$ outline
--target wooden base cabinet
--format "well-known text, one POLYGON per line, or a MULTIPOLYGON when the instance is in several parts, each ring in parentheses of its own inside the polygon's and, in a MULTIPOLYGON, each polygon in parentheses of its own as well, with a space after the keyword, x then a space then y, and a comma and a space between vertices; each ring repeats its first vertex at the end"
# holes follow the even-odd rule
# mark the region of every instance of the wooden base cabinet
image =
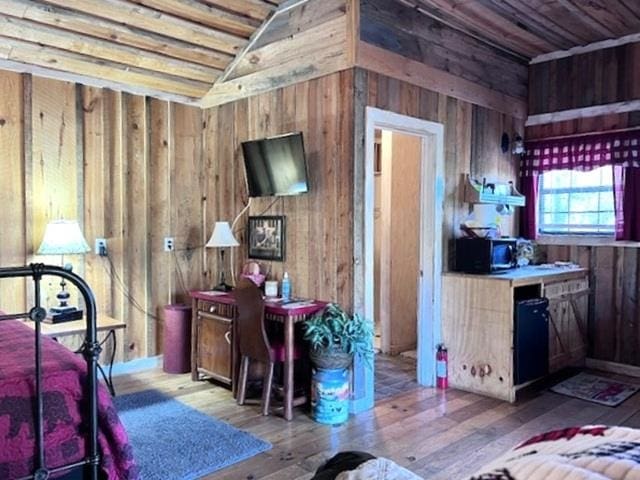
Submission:
POLYGON ((443 274, 442 295, 442 321, 443 341, 448 349, 449 371, 449 383, 451 387, 473 392, 512 402, 516 400, 516 391, 531 382, 520 385, 515 385, 514 340, 515 305, 517 301, 545 296, 549 298, 549 371, 554 371, 569 365, 583 365, 586 355, 586 333, 588 278, 586 269, 564 269, 550 270, 533 267, 524 267, 506 273, 491 275, 475 275, 451 272, 443 274))
POLYGON ((232 343, 233 319, 235 311, 234 306, 194 299, 193 324, 192 328, 193 334, 192 338, 194 347, 192 353, 192 377, 194 381, 204 377, 208 377, 232 386, 233 370, 233 358, 232 343))

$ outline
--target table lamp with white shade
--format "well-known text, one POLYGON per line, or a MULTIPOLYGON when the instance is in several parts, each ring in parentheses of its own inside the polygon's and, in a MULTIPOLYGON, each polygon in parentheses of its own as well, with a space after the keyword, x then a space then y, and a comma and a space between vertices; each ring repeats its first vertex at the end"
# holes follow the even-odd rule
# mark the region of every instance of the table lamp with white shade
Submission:
POLYGON ((225 283, 225 272, 224 258, 225 248, 239 246, 239 243, 234 236, 228 222, 216 222, 211 236, 206 245, 206 247, 213 248, 220 248, 220 283, 213 289, 220 291, 230 291, 233 287, 225 283))
MULTIPOLYGON (((62 265, 66 270, 71 271, 72 267, 70 263, 64 264, 64 255, 81 254, 85 254, 91 250, 85 239, 80 229, 78 222, 74 220, 55 220, 47 224, 42 242, 37 252, 40 255, 61 255, 62 259, 62 265)), ((66 283, 63 278, 60 283, 61 290, 56 296, 59 302, 58 306, 50 308, 48 318, 54 323, 82 318, 83 312, 75 307, 68 305, 69 293, 66 289, 66 283)))

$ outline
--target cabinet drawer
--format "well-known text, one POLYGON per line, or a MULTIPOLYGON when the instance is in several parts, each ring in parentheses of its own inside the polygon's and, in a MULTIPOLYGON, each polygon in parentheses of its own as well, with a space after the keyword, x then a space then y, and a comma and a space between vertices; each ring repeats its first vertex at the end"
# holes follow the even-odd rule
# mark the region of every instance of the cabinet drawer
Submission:
POLYGON ((206 301, 202 300, 198 300, 197 308, 199 312, 203 312, 222 317, 232 319, 234 316, 234 306, 229 304, 213 302, 206 301))
POLYGON ((584 277, 579 279, 571 280, 548 284, 545 284, 544 289, 544 296, 551 299, 559 297, 563 295, 572 294, 588 290, 589 289, 588 278, 584 277))
POLYGON ((196 359, 198 371, 210 375, 219 380, 227 383, 231 383, 232 366, 232 337, 232 320, 222 317, 202 312, 197 315, 197 344, 196 359))

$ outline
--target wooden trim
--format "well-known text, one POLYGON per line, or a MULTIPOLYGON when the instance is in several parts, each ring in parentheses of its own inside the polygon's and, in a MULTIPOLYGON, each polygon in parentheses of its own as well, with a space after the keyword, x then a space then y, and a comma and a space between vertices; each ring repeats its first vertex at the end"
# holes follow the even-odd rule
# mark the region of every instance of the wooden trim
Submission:
POLYGON ((349 63, 355 65, 358 55, 358 49, 360 38, 360 0, 346 0, 347 22, 347 46, 349 63))
POLYGON ((586 358, 586 367, 589 368, 614 373, 635 377, 640 377, 640 367, 636 366, 591 358, 586 358))
POLYGON ((15 61, 0 59, 0 69, 23 73, 31 74, 40 77, 82 84, 99 88, 106 88, 118 91, 130 93, 135 95, 150 96, 164 100, 194 106, 198 103, 192 98, 180 95, 165 92, 161 92, 146 88, 117 82, 96 77, 89 77, 79 74, 55 70, 51 70, 47 68, 15 61))
POLYGON ((539 55, 531 59, 530 65, 573 56, 603 49, 615 47, 640 41, 640 33, 635 33, 615 39, 609 39, 602 41, 594 42, 586 45, 578 46, 565 50, 559 50, 539 55))
POLYGON ((522 119, 526 118, 527 106, 525 100, 505 95, 473 82, 383 49, 360 41, 358 47, 358 57, 356 61, 356 66, 400 80, 440 93, 501 112, 522 119))
POLYGON ((280 6, 254 33, 250 38, 248 44, 236 56, 229 64, 222 74, 214 84, 214 89, 216 84, 224 82, 231 74, 236 67, 245 57, 259 39, 267 30, 276 17, 292 9, 307 3, 310 0, 296 0, 294 1, 280 6))
POLYGON ((640 248, 640 242, 626 241, 617 241, 611 236, 602 237, 592 236, 560 235, 545 235, 537 237, 536 244, 543 245, 557 245, 580 246, 614 247, 635 248, 640 248))
POLYGON ((554 112, 532 115, 527 118, 524 126, 531 126, 557 122, 577 119, 586 117, 590 117, 635 111, 640 109, 640 99, 618 102, 601 105, 571 109, 554 112))

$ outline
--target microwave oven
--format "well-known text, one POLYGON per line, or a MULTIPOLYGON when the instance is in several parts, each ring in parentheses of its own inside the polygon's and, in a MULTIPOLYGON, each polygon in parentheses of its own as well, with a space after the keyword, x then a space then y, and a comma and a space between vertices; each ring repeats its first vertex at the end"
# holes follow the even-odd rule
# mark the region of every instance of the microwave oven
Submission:
POLYGON ((485 238, 457 238, 455 244, 455 263, 454 270, 469 273, 488 274, 499 271, 516 267, 516 256, 517 240, 512 238, 501 238, 497 239, 485 238))

